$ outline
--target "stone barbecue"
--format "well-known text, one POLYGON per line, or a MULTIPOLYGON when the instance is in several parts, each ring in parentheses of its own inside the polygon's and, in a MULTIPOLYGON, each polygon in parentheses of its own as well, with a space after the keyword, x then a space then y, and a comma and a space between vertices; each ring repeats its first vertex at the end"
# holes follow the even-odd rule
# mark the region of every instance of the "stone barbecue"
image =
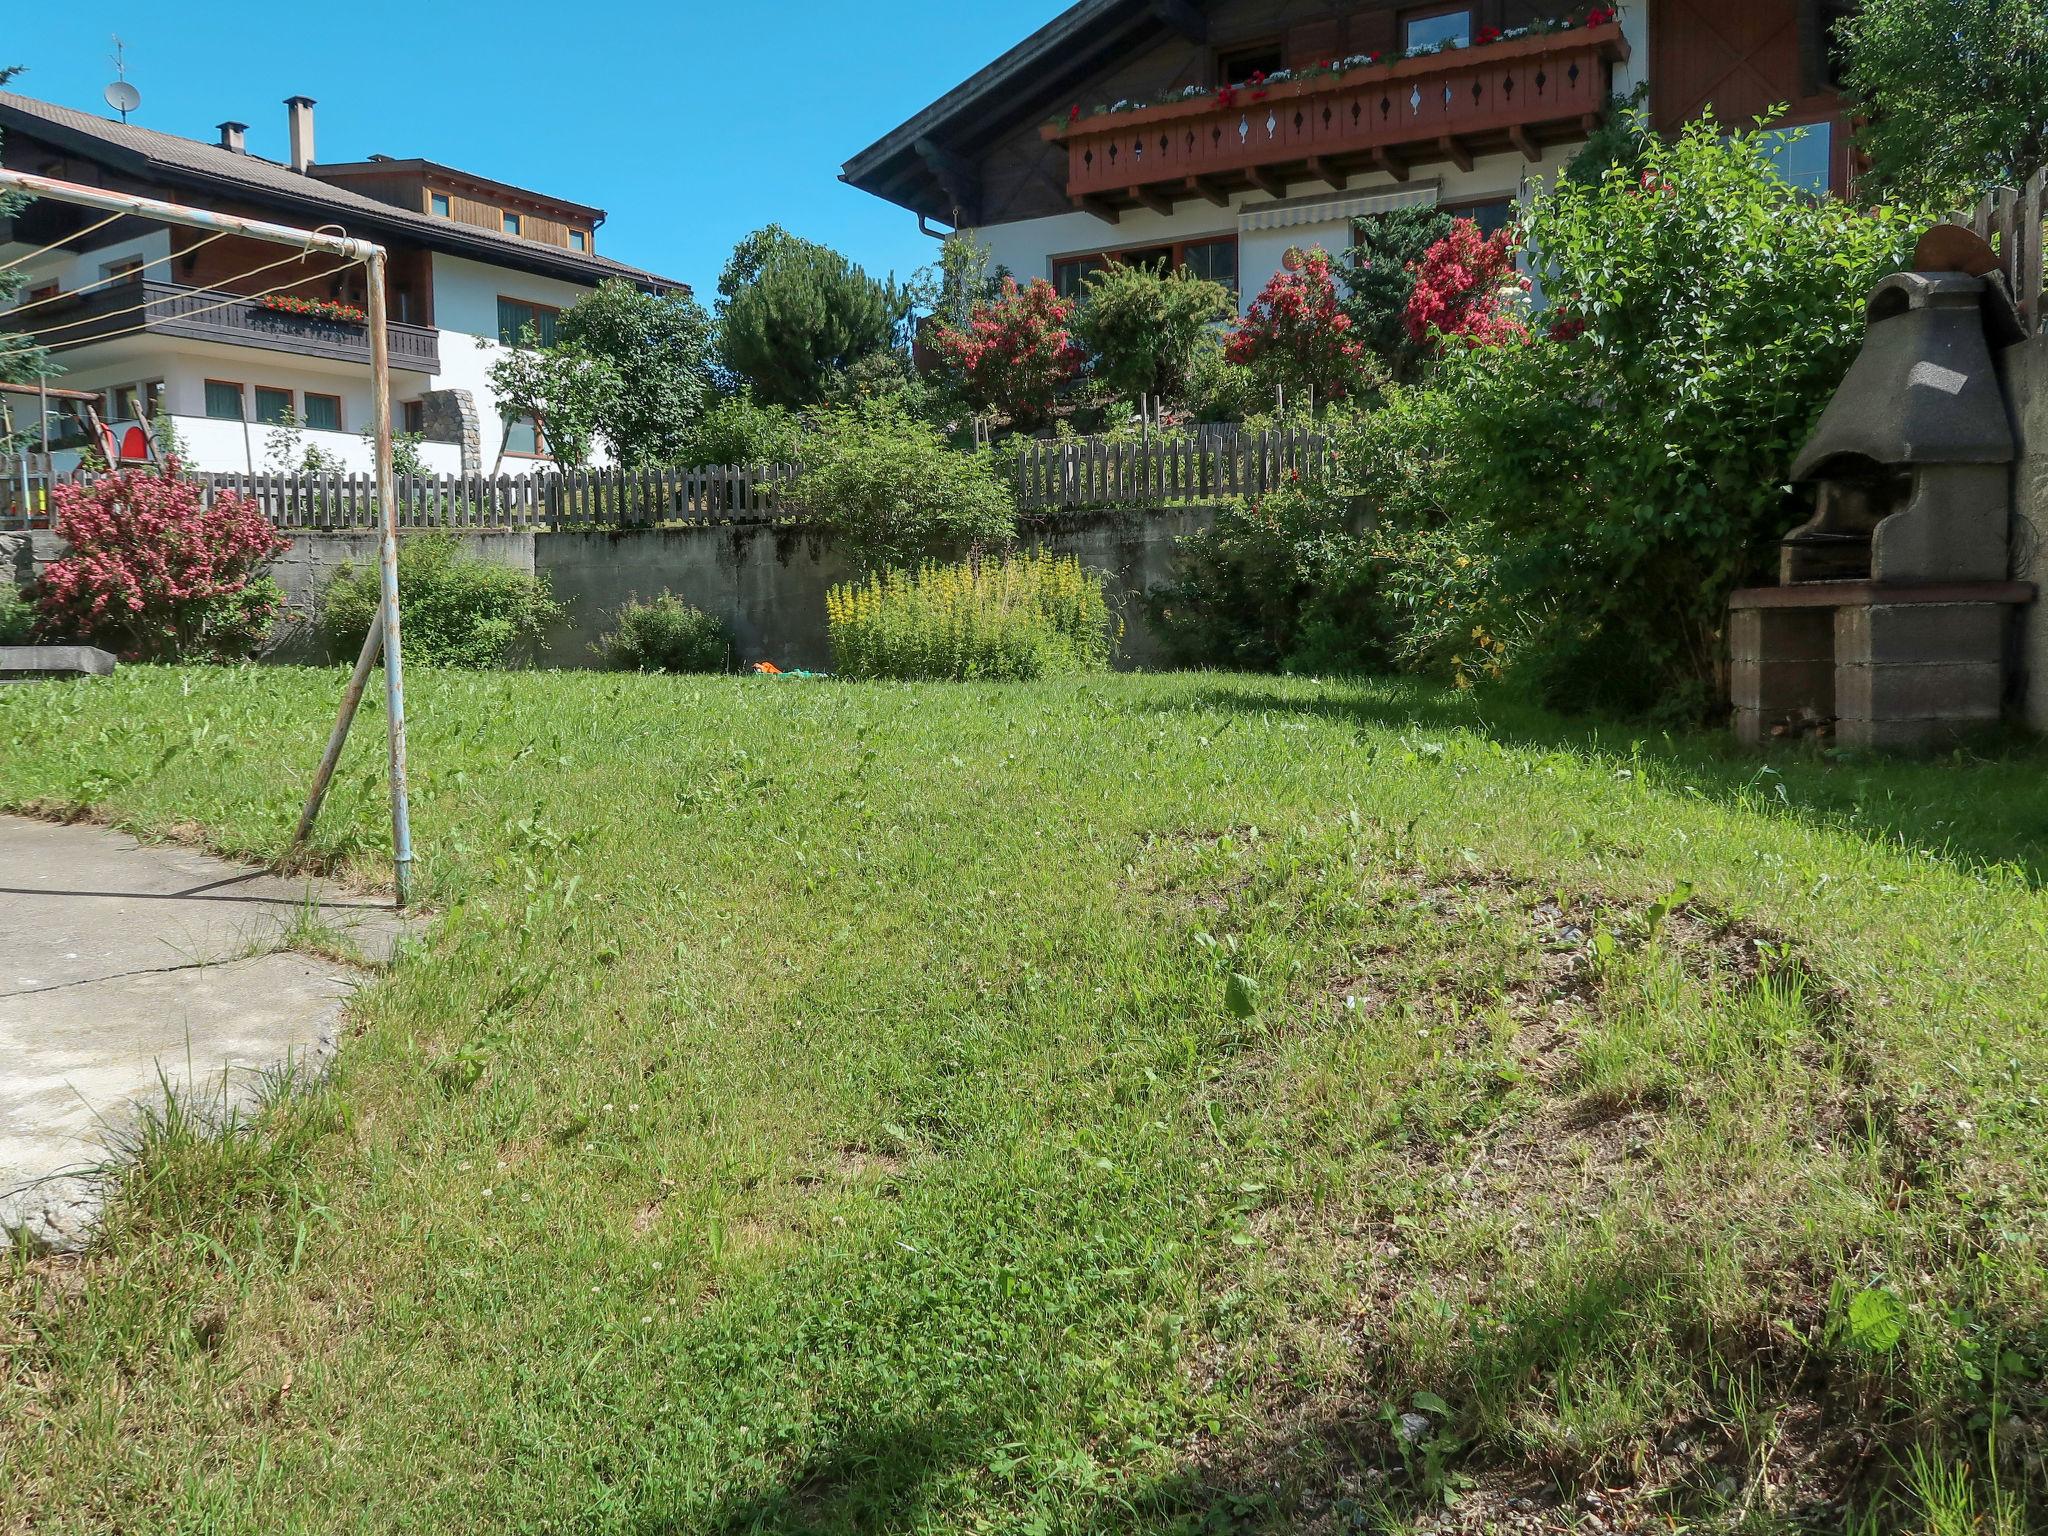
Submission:
MULTIPOLYGON (((1738 736, 1749 745, 1788 735, 1829 734, 1846 748, 1931 748, 2001 720, 2007 690, 2013 611, 2033 598, 2033 588, 2011 580, 2011 484, 2015 442, 1992 353, 1992 342, 2020 339, 2020 323, 2000 280, 1963 270, 1919 270, 1888 277, 1869 296, 1865 345, 1794 465, 1794 480, 1815 486, 1815 515, 1782 541, 1779 586, 1739 590, 1731 599, 1731 683, 1738 736)), ((1922 242, 1922 267, 1955 259, 1957 230, 1944 229, 1922 242)), ((1961 253, 1958 265, 1988 268, 1987 250, 1961 253)))

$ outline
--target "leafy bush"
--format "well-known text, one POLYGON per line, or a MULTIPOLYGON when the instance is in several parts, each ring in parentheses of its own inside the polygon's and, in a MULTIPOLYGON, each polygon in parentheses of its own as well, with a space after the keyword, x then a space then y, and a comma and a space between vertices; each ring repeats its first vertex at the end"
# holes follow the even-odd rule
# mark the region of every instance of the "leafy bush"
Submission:
MULTIPOLYGON (((1860 344, 1867 291, 1908 256, 1917 224, 1881 208, 1869 214, 1790 188, 1773 171, 1774 142, 1762 132, 1723 133, 1706 119, 1670 141, 1644 134, 1640 168, 1612 165, 1595 184, 1566 181, 1536 203, 1530 232, 1558 313, 1549 335, 1450 353, 1424 388, 1394 390, 1345 454, 1355 485, 1378 510, 1389 547, 1428 557, 1426 530, 1444 525, 1495 586, 1486 608, 1468 608, 1459 621, 1503 641, 1505 658, 1555 704, 1682 717, 1702 712, 1713 696, 1728 591, 1765 571, 1776 540, 1800 515, 1786 485, 1790 464, 1860 344)), ((1437 642, 1423 635, 1396 643, 1403 656, 1441 655, 1437 642)), ((1477 605, 1470 581, 1444 590, 1477 605)))
POLYGON ((890 344, 905 301, 892 287, 876 281, 838 252, 771 225, 741 241, 719 279, 718 333, 720 357, 725 368, 766 403, 796 407, 819 402, 833 376, 890 344))
POLYGON ((1114 642, 1101 576, 1083 569, 1075 557, 1037 552, 943 566, 927 562, 913 572, 893 568, 828 593, 828 622, 836 669, 847 677, 925 680, 1020 680, 1105 670, 1114 642))
POLYGON ((1328 485, 1297 482, 1253 501, 1224 505, 1211 528, 1180 542, 1174 579, 1148 595, 1148 617, 1171 655, 1184 665, 1342 672, 1381 663, 1385 654, 1371 597, 1372 567, 1370 547, 1360 534, 1351 499, 1328 485))
MULTIPOLYGON (((537 639, 562 610, 551 598, 545 578, 466 555, 452 536, 436 533, 408 534, 399 541, 398 564, 402 643, 408 660, 442 666, 493 668, 505 665, 521 644, 537 639)), ((337 654, 352 655, 361 645, 381 602, 379 569, 344 564, 331 577, 319 600, 318 629, 337 654)))
POLYGON ((1253 369, 1229 360, 1225 346, 1214 338, 1208 338, 1196 351, 1191 361, 1185 394, 1188 408, 1198 422, 1241 422, 1251 414, 1274 404, 1274 392, 1253 369))
POLYGON ((1235 298, 1225 286, 1198 277, 1185 267, 1167 274, 1148 264, 1112 264, 1088 277, 1076 326, 1076 336, 1092 357, 1094 376, 1101 385, 1124 399, 1144 394, 1182 398, 1197 353, 1208 336, 1210 326, 1235 314, 1235 298))
POLYGON ((1408 207, 1355 220, 1355 245, 1343 255, 1340 275, 1346 291, 1343 304, 1358 339, 1386 364, 1395 378, 1413 375, 1424 354, 1411 338, 1406 323, 1409 301, 1415 286, 1415 271, 1427 251, 1450 231, 1452 216, 1433 207, 1408 207))
POLYGON ((1077 307, 1041 278, 1020 289, 1013 279, 1005 279, 1000 299, 975 303, 964 329, 942 323, 931 328, 931 341, 959 379, 962 393, 975 407, 1003 412, 1015 425, 1027 427, 1043 421, 1061 392, 1077 375, 1087 355, 1070 328, 1077 307))
POLYGON ((970 454, 953 450, 933 427, 912 417, 896 401, 882 400, 821 412, 805 448, 805 468, 790 485, 789 498, 810 511, 818 527, 838 537, 850 555, 865 566, 906 565, 936 553, 979 550, 1012 542, 1017 520, 1013 496, 986 451, 970 454))
POLYGON ((1319 248, 1288 250, 1285 262, 1235 326, 1227 351, 1229 361, 1252 369, 1268 389, 1283 388, 1291 395, 1312 393, 1318 402, 1342 399, 1373 387, 1379 373, 1364 343, 1352 334, 1354 324, 1339 302, 1328 253, 1319 248))
POLYGON ((1858 126, 1856 144, 1870 158, 1870 168, 1858 187, 1876 195, 1958 205, 1994 185, 2022 186, 2048 159, 2048 0, 1861 0, 1836 32, 1845 62, 1844 88, 1858 126))
POLYGON ((805 430, 798 416, 782 406, 758 404, 750 387, 712 403, 685 439, 678 462, 687 465, 728 465, 747 466, 796 462, 801 456, 805 430))
POLYGON ((617 611, 616 628, 599 642, 597 649, 613 670, 676 673, 713 673, 731 670, 735 659, 735 639, 724 622, 667 592, 652 601, 631 600, 617 611))
POLYGON ((0 645, 19 645, 29 643, 35 622, 35 608, 10 579, 0 579, 0 645))
POLYGON ((164 470, 131 470, 102 476, 88 484, 59 484, 51 493, 57 531, 68 546, 67 553, 47 566, 37 587, 41 631, 52 637, 92 643, 134 660, 246 659, 268 634, 284 606, 281 590, 259 570, 291 545, 273 529, 255 500, 224 489, 208 500, 197 483, 180 477, 173 462, 164 470))

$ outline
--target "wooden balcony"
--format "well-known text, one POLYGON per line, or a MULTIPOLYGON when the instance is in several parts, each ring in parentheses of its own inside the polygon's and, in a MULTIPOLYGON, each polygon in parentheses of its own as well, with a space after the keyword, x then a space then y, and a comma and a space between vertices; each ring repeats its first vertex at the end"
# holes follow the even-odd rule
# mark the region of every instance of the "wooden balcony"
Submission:
MULTIPOLYGON (((264 307, 259 301, 225 295, 218 291, 156 281, 130 280, 33 311, 23 318, 37 339, 62 354, 87 343, 130 333, 240 345, 367 366, 370 360, 369 334, 365 325, 289 314, 264 307)), ((437 329, 393 322, 388 328, 392 369, 432 375, 440 371, 437 329)), ((6 327, 8 316, 0 311, 0 328, 6 327)))
POLYGON ((1479 155, 1515 150, 1535 162, 1548 144, 1580 140, 1597 124, 1610 101, 1612 66, 1629 55, 1618 24, 1506 40, 1348 72, 1237 90, 1229 107, 1211 96, 1049 125, 1043 136, 1069 146, 1068 192, 1077 205, 1114 222, 1125 207, 1144 206, 1166 214, 1181 200, 1200 196, 1227 207, 1231 194, 1249 188, 1284 197, 1290 183, 1320 180, 1342 191, 1353 174, 1373 169, 1405 181, 1416 164, 1451 163, 1467 170, 1479 155))

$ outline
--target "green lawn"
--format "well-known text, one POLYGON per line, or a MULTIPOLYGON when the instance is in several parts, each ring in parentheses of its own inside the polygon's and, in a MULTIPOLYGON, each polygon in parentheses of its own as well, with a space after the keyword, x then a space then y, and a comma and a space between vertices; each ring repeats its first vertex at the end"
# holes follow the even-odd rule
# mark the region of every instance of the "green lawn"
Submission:
MULTIPOLYGON (((1545 1528, 2022 1530, 2046 1520, 2048 755, 1899 765, 1743 760, 1713 744, 1590 735, 1502 703, 1399 685, 1191 675, 1002 687, 422 673, 412 681, 415 818, 424 894, 443 914, 424 951, 363 995, 332 1081, 225 1146, 168 1133, 149 1149, 89 1261, 0 1263, 0 1532, 1316 1531, 1545 1528)), ((341 685, 336 672, 130 669, 104 685, 0 690, 0 805, 74 811, 264 857, 279 851, 341 685)), ((383 874, 379 718, 367 712, 321 831, 326 861, 372 881, 383 874)))

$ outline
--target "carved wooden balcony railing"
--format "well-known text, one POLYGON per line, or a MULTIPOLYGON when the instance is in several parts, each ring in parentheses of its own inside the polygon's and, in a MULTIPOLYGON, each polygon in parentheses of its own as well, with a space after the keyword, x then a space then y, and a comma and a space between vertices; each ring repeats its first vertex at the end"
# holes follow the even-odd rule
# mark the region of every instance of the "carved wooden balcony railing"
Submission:
MULTIPOLYGON (((61 350, 127 332, 226 343, 367 365, 370 359, 369 333, 364 325, 272 310, 257 301, 173 283, 136 279, 110 285, 21 317, 35 338, 61 350)), ((388 329, 392 368, 430 374, 439 373, 438 329, 392 322, 388 329)), ((6 328, 7 315, 0 311, 0 328, 6 328)))
POLYGON ((1282 197, 1290 183, 1317 179, 1343 190, 1352 174, 1373 168, 1404 181, 1413 165, 1440 161, 1468 169, 1478 155, 1514 150, 1537 161, 1547 144, 1581 139, 1597 124, 1610 101, 1612 66, 1628 57, 1628 45, 1617 24, 1510 39, 1333 75, 1273 83, 1260 92, 1241 86, 1227 107, 1211 96, 1049 125, 1043 135, 1069 147, 1068 191, 1075 204, 1114 221, 1123 207, 1143 206, 1167 213, 1181 199, 1200 196, 1227 207, 1230 194, 1251 187, 1282 197))

